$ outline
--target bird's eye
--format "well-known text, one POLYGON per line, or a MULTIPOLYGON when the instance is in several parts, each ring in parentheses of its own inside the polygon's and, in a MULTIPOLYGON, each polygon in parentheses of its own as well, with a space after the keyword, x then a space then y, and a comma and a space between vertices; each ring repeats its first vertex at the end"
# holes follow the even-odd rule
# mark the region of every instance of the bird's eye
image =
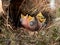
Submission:
POLYGON ((34 22, 32 20, 30 23, 30 26, 33 26, 34 24, 34 22))
POLYGON ((20 19, 20 22, 24 21, 22 20, 24 19, 20 19))

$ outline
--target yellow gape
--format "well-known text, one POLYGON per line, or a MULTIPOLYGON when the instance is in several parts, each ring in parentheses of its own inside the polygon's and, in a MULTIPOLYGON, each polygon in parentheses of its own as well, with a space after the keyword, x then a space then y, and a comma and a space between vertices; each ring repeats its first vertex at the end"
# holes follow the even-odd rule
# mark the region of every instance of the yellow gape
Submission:
POLYGON ((22 19, 26 17, 26 15, 25 17, 22 13, 21 16, 22 19))
POLYGON ((21 19, 23 19, 27 17, 28 21, 28 22, 32 21, 34 17, 29 16, 31 15, 27 16, 29 15, 23 16, 25 15, 21 14, 21 19))
POLYGON ((34 17, 29 16, 28 19, 29 22, 34 20, 34 17))
POLYGON ((39 13, 38 13, 36 17, 37 17, 38 20, 42 23, 44 23, 46 20, 42 14, 41 12, 39 13))

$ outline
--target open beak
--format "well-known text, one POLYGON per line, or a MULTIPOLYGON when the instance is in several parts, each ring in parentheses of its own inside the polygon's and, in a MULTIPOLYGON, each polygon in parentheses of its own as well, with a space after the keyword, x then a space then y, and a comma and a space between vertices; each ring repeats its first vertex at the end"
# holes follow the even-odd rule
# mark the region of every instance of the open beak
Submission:
POLYGON ((43 16, 41 12, 37 14, 36 18, 42 23, 44 23, 46 20, 44 16, 43 16))

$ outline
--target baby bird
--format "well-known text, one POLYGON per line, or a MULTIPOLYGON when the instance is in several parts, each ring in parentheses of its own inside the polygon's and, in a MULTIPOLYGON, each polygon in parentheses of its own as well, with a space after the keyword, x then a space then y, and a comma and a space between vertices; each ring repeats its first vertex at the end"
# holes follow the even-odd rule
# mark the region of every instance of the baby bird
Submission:
POLYGON ((41 15, 43 18, 42 14, 39 13, 39 15, 38 13, 36 17, 32 17, 27 15, 25 16, 21 14, 21 19, 20 20, 22 25, 27 29, 31 30, 32 31, 36 31, 40 28, 42 27, 43 21, 45 21, 45 19, 41 19, 41 15))
POLYGON ((38 24, 34 17, 29 16, 27 15, 25 16, 21 15, 21 19, 20 20, 22 25, 27 29, 31 30, 32 31, 37 29, 38 24))

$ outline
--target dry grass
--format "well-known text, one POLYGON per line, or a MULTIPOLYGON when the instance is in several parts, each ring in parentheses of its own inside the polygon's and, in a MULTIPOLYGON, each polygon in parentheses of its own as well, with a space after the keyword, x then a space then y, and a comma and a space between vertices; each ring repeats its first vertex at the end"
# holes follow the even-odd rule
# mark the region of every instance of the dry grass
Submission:
MULTIPOLYGON (((18 30, 13 30, 13 29, 10 22, 8 20, 8 16, 6 14, 8 13, 5 13, 5 15, 1 15, 0 18, 0 45, 60 45, 60 21, 53 21, 54 23, 48 27, 35 32, 31 32, 26 30, 27 29, 21 28, 16 29, 18 30)), ((60 7, 58 10, 57 8, 56 14, 53 13, 53 15, 57 15, 56 17, 58 18, 60 15, 60 7)), ((45 7, 44 9, 46 9, 45 7)), ((51 12, 51 11, 50 10, 50 12, 51 12)))

